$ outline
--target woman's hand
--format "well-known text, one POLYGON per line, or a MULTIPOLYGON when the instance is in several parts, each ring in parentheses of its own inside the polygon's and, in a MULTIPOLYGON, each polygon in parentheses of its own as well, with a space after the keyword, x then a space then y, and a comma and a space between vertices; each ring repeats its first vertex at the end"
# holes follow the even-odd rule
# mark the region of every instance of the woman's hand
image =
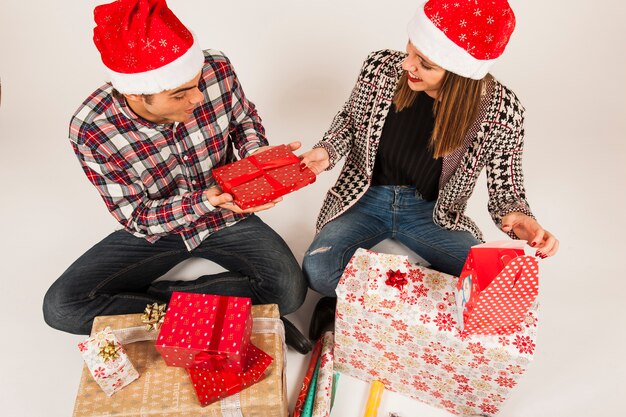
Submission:
POLYGON ((507 233, 512 230, 518 238, 527 241, 530 246, 538 249, 536 255, 542 258, 555 255, 559 247, 559 242, 552 233, 542 228, 536 220, 525 214, 518 212, 513 212, 504 216, 501 221, 502 225, 502 230, 507 233))
POLYGON ((305 165, 310 169, 317 175, 318 175, 327 168, 328 168, 330 164, 328 152, 323 148, 315 148, 301 155, 301 163, 305 165))

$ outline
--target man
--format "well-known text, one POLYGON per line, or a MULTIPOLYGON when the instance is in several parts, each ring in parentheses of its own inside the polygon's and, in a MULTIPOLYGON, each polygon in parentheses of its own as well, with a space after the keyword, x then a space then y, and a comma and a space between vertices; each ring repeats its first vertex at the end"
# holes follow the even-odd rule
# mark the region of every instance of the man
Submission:
MULTIPOLYGON (((142 312, 147 303, 167 302, 173 291, 181 291, 250 297, 255 304, 277 303, 282 315, 295 311, 303 302, 307 287, 298 264, 285 242, 253 213, 273 207, 279 200, 243 211, 232 202, 232 196, 221 191, 215 184, 210 170, 234 160, 234 147, 243 158, 268 146, 261 121, 253 103, 247 100, 228 58, 218 51, 201 50, 192 34, 169 9, 164 0, 122 0, 96 7, 94 40, 112 81, 93 92, 79 108, 72 119, 69 134, 72 146, 88 178, 98 190, 110 212, 125 227, 108 236, 80 257, 51 287, 45 296, 43 309, 46 322, 54 328, 77 334, 89 334, 94 316, 142 312), (181 261, 193 257, 206 258, 224 267, 228 272, 203 276, 193 281, 153 282, 181 261)), ((311 349, 311 343, 288 321, 284 319, 287 344, 304 354, 311 349)), ((297 142, 289 145, 294 150, 301 146, 297 142)))

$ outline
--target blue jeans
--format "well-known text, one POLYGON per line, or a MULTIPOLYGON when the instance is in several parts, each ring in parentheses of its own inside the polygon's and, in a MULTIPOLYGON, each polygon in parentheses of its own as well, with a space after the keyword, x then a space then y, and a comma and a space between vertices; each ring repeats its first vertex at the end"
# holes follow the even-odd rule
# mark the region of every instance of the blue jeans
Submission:
POLYGON ((436 202, 423 200, 415 188, 400 186, 375 186, 369 188, 363 197, 346 212, 324 226, 314 239, 304 257, 303 270, 311 288, 324 295, 335 297, 335 289, 348 262, 358 248, 369 249, 387 238, 396 239, 431 264, 431 268, 452 275, 459 275, 471 246, 481 242, 470 233, 465 231, 450 231, 433 223, 433 209, 436 202))
POLYGON ((77 334, 89 334, 94 317, 102 315, 112 315, 143 312, 147 303, 168 302, 172 292, 177 291, 248 297, 256 304, 277 303, 282 316, 294 311, 304 302, 307 286, 298 263, 287 245, 280 236, 254 214, 232 226, 227 227, 209 236, 199 247, 189 253, 179 235, 165 236, 152 244, 123 230, 116 231, 90 249, 65 271, 61 277, 50 287, 44 298, 43 309, 45 321, 53 328, 77 334), (193 257, 204 258, 219 264, 229 272, 202 276, 194 281, 168 281, 152 282, 179 263, 193 257))

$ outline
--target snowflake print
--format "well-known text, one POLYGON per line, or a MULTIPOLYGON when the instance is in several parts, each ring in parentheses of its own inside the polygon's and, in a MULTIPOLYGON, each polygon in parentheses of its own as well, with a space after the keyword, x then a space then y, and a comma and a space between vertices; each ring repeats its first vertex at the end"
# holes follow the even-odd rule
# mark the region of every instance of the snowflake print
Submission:
POLYGON ((452 401, 448 400, 442 400, 441 403, 442 406, 447 409, 451 409, 449 410, 455 409, 455 405, 452 401))
POLYGON ((515 340, 513 343, 517 348, 520 353, 523 353, 532 354, 534 350, 535 346, 535 344, 529 336, 523 336, 517 335, 515 340))
POLYGON ((480 8, 476 8, 473 13, 475 17, 476 16, 481 16, 482 11, 481 10, 480 8))
POLYGON ((516 385, 516 381, 511 378, 502 376, 500 376, 494 381, 503 387, 512 388, 516 385))
POLYGON ((123 59, 124 63, 129 67, 133 67, 136 66, 137 62, 137 59, 132 55, 126 55, 123 59))
POLYGON ((401 345, 403 345, 407 342, 409 342, 414 338, 408 333, 400 333, 396 342, 401 345))
POLYGON ((493 34, 492 36, 491 34, 486 36, 485 41, 487 43, 492 43, 493 41, 493 34))
POLYGON ((528 314, 528 315, 524 317, 523 322, 524 324, 527 328, 532 327, 536 327, 537 325, 537 320, 532 314, 528 314))
POLYGON ((153 39, 145 39, 147 40, 142 39, 142 42, 144 45, 142 49, 143 51, 147 50, 149 54, 150 53, 154 50, 157 48, 155 47, 157 46, 153 45, 154 41, 153 39))
POLYGON ((471 393, 475 390, 472 387, 466 384, 463 384, 459 385, 459 391, 460 391, 465 394, 470 393, 471 393))
POLYGON ((427 383, 423 381, 417 381, 417 380, 413 382, 412 387, 419 391, 427 392, 429 389, 429 387, 427 383))
POLYGON ((429 289, 422 284, 418 284, 420 285, 415 285, 412 290, 413 294, 417 297, 426 297, 428 294, 429 289))
POLYGON ((348 265, 344 270, 344 274, 342 274, 346 277, 355 277, 357 270, 353 267, 350 265, 348 265))
POLYGON ((431 20, 436 26, 440 26, 442 19, 438 12, 433 16, 432 15, 431 20))
POLYGON ((439 290, 443 289, 447 284, 446 280, 443 277, 440 273, 432 273, 427 276, 425 281, 427 286, 436 291, 439 290))
POLYGON ((380 351, 384 349, 385 347, 385 345, 379 342, 375 342, 374 345, 375 348, 380 351))
POLYGON ((365 333, 357 331, 355 331, 353 335, 356 340, 363 343, 369 343, 371 340, 371 338, 365 333))
POLYGON ((391 325, 393 327, 398 331, 406 331, 408 327, 406 323, 401 320, 392 320, 391 325))
POLYGON ((350 293, 346 295, 346 301, 351 302, 351 303, 356 301, 356 299, 357 299, 355 295, 351 293, 350 293))
POLYGON ((500 336, 498 340, 500 344, 500 345, 504 346, 508 346, 510 343, 510 339, 504 336, 500 336))
POLYGON ((356 359, 352 359, 351 361, 350 359, 350 364, 353 368, 361 370, 365 370, 366 366, 365 365, 362 361, 356 359))
POLYGON ((438 391, 435 391, 431 393, 432 396, 439 399, 442 398, 443 398, 443 393, 442 393, 438 391))
POLYGON ((494 405, 487 403, 483 403, 480 405, 480 409, 485 413, 489 414, 493 414, 497 413, 498 409, 494 405))
POLYGON ((393 352, 385 352, 383 356, 389 360, 389 361, 394 362, 398 360, 399 359, 398 355, 393 352))
POLYGON ((161 39, 159 42, 159 43, 162 47, 166 47, 167 45, 167 41, 165 39, 161 39))
POLYGON ((488 16, 487 18, 487 22, 488 24, 492 24, 494 23, 494 19, 493 16, 488 16))
POLYGON ((456 372, 456 368, 450 364, 443 364, 441 368, 447 372, 452 373, 456 372))
POLYGON ((180 49, 181 48, 177 45, 175 45, 172 47, 172 51, 175 53, 178 53, 180 49))
POLYGON ((474 36, 474 37, 478 35, 480 33, 476 30, 472 31, 472 36, 474 36))
POLYGON ((381 306, 387 309, 391 309, 395 308, 397 303, 395 301, 391 300, 384 300, 380 302, 380 304, 381 306))
POLYGON ((459 23, 459 26, 462 27, 466 27, 467 25, 467 23, 465 19, 461 19, 459 23))
POLYGON ((422 323, 427 324, 431 321, 430 317, 426 314, 422 314, 419 319, 422 323))
POLYGON ((454 3, 454 7, 457 8, 461 5, 457 2, 458 3, 454 3))
POLYGON ((362 287, 361 282, 355 279, 347 279, 344 284, 346 288, 349 292, 356 292, 356 293, 360 292, 362 287))
POLYGON ((422 282, 425 274, 419 269, 410 269, 408 273, 408 276, 411 281, 416 282, 422 282))
POLYGON ((487 375, 482 375, 481 378, 482 379, 485 381, 491 381, 493 378, 491 376, 487 375))
POLYGON ((521 366, 517 365, 509 365, 506 370, 510 373, 513 374, 519 374, 519 375, 523 374, 524 370, 521 366))
POLYGON ((438 365, 442 362, 441 361, 436 355, 428 354, 426 354, 426 353, 422 355, 422 358, 426 363, 434 365, 438 365))
POLYGON ((455 294, 451 292, 446 292, 444 295, 444 302, 447 302, 449 306, 451 306, 456 303, 455 294))
POLYGON ((467 347, 467 349, 471 352, 475 354, 482 354, 484 353, 486 349, 479 343, 481 342, 476 342, 474 343, 469 343, 467 347))
POLYGON ((489 395, 489 399, 495 403, 500 403, 504 401, 506 399, 502 395, 493 393, 489 395))
POLYGON ((445 4, 442 5, 442 7, 444 10, 448 10, 449 6, 446 2, 445 4))
POLYGON ((136 45, 133 41, 129 41, 128 44, 129 49, 134 49, 136 45))
POLYGON ((427 313, 431 311, 434 307, 433 301, 431 299, 427 298, 423 298, 419 300, 417 304, 418 304, 419 309, 427 313))
POLYGON ((461 41, 465 41, 467 37, 466 34, 462 34, 459 36, 459 40, 461 41))
POLYGON ((87 350, 87 342, 81 342, 79 343, 78 344, 78 348, 80 352, 83 352, 87 350))
POLYGON ((447 309, 447 307, 446 303, 442 302, 438 302, 436 308, 437 306, 437 310, 441 312, 445 312, 447 309))
POLYGON ((455 321, 450 313, 438 313, 434 321, 440 331, 444 330, 446 331, 450 331, 456 323, 455 321))

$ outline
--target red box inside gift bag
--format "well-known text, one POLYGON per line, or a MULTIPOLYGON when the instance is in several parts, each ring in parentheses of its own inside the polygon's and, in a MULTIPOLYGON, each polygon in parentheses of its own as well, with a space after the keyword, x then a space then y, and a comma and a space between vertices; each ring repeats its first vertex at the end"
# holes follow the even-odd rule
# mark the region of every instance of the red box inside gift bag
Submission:
POLYGON ((524 249, 525 241, 514 240, 493 242, 476 245, 471 248, 455 289, 455 294, 458 311, 459 326, 464 334, 504 335, 514 333, 535 300, 538 293, 538 267, 536 259, 525 255, 524 249))
POLYGON ((286 145, 280 145, 224 166, 213 169, 212 175, 224 192, 233 195, 234 201, 240 208, 244 209, 257 206, 268 202, 281 196, 294 191, 314 182, 316 178, 314 173, 308 168, 300 165, 300 159, 290 151, 286 145))
POLYGON ((156 347, 169 366, 231 372, 240 372, 244 370, 252 326, 251 302, 249 298, 174 292, 169 303, 167 311, 156 342, 156 347))

